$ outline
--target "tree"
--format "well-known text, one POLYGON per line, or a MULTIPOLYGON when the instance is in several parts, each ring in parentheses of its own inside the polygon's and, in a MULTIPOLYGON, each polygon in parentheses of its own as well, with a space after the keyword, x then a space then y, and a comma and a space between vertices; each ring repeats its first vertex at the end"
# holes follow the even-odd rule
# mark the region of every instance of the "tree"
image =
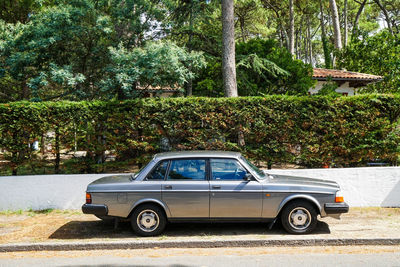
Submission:
POLYGON ((400 93, 400 45, 396 38, 400 37, 392 35, 389 31, 385 30, 373 36, 369 36, 369 33, 365 32, 357 38, 353 38, 351 43, 338 54, 337 62, 339 67, 344 67, 349 70, 352 71, 367 73, 384 76, 384 81, 369 85, 362 92, 389 93, 400 93))
POLYGON ((240 0, 235 2, 234 11, 236 20, 235 27, 236 29, 235 38, 241 42, 245 42, 252 38, 256 36, 261 38, 267 36, 269 31, 269 27, 267 25, 267 19, 268 14, 262 7, 260 0, 240 0))
POLYGON ((330 69, 332 68, 332 63, 330 51, 326 33, 325 26, 323 6, 323 0, 319 0, 320 4, 320 14, 321 34, 321 39, 323 51, 324 56, 325 68, 330 69))
MULTIPOLYGON (((309 64, 304 64, 301 60, 297 60, 284 48, 279 47, 279 43, 274 40, 252 39, 245 43, 239 43, 236 48, 236 54, 238 74, 237 78, 238 86, 238 92, 240 96, 259 96, 269 94, 307 95, 309 88, 313 86, 315 82, 312 78, 312 68, 309 64)), ((194 91, 194 95, 215 96, 222 96, 221 61, 223 60, 214 58, 207 61, 207 68, 203 70, 195 82, 194 91)))
POLYGON ((344 0, 344 8, 343 12, 344 20, 343 25, 344 23, 344 39, 343 41, 344 43, 345 48, 348 42, 348 0, 344 0))
POLYGON ((334 40, 335 48, 339 50, 342 49, 342 44, 340 28, 339 17, 336 2, 336 0, 329 0, 331 10, 332 22, 333 30, 334 34, 334 40))
POLYGON ((25 23, 29 21, 30 15, 41 10, 43 7, 52 5, 54 1, 50 0, 43 0, 39 1, 31 0, 0 0, 0 20, 3 20, 8 23, 15 23, 19 22, 21 23, 25 23))
MULTIPOLYGON (((0 22, 0 84, 8 84, 0 88, 0 93, 7 96, 8 100, 30 99, 35 101, 64 99, 77 100, 107 99, 114 96, 121 87, 117 83, 113 83, 116 87, 111 91, 109 82, 105 91, 104 81, 114 79, 114 71, 120 67, 116 61, 111 52, 116 51, 120 48, 131 52, 135 48, 153 49, 153 46, 146 46, 146 43, 158 38, 163 30, 163 26, 156 22, 166 13, 166 8, 159 2, 146 0, 134 1, 103 1, 83 0, 64 1, 57 1, 57 5, 51 5, 31 14, 28 22, 24 24, 19 23, 11 24, 0 22)), ((183 72, 201 65, 202 59, 183 50, 179 51, 171 44, 171 51, 162 50, 167 53, 163 56, 169 59, 183 57, 186 64, 171 72, 171 80, 175 81, 177 72, 183 72), (190 65, 190 58, 197 58, 190 65)), ((193 71, 189 71, 182 79, 193 77, 193 71)), ((153 67, 149 65, 143 65, 146 72, 153 67)), ((178 66, 173 62, 166 62, 174 66, 178 66)), ((169 74, 164 72, 164 79, 169 74)), ((159 86, 154 84, 155 79, 151 86, 159 86)), ((160 62, 165 62, 159 58, 160 62)), ((123 94, 118 95, 123 98, 123 94)))
POLYGON ((367 1, 368 0, 362 0, 364 1, 360 3, 360 6, 358 10, 354 21, 353 26, 352 34, 355 35, 358 30, 358 25, 359 19, 364 8, 367 1))
POLYGON ((5 74, 20 82, 23 88, 22 99, 50 100, 59 98, 76 99, 93 99, 97 94, 94 85, 103 75, 103 68, 108 61, 107 52, 107 47, 110 43, 108 38, 112 31, 109 17, 103 15, 95 7, 93 2, 87 1, 69 1, 68 3, 46 8, 36 14, 32 15, 29 22, 20 27, 18 31, 14 31, 5 41, 1 52, 2 58, 1 66, 5 74))
POLYGON ((151 87, 170 88, 182 87, 188 80, 194 78, 194 71, 202 67, 205 63, 202 54, 197 52, 192 52, 188 53, 185 49, 181 48, 170 42, 148 42, 145 47, 141 48, 126 49, 122 45, 117 48, 110 48, 111 60, 109 68, 110 78, 103 80, 101 90, 110 98, 116 96, 120 100, 134 98, 141 94, 139 88, 144 89, 151 87))
POLYGON ((374 0, 374 1, 381 10, 383 14, 387 24, 388 29, 391 34, 393 34, 393 30, 391 18, 388 12, 388 11, 382 3, 378 0, 374 0))
POLYGON ((293 0, 289 0, 289 52, 293 55, 295 54, 294 39, 294 7, 293 0))
POLYGON ((234 24, 234 0, 222 0, 222 44, 222 75, 224 83, 224 89, 226 97, 234 97, 238 96, 236 78, 235 53, 235 47, 234 24))
POLYGON ((107 15, 111 18, 114 30, 113 41, 115 47, 122 43, 127 48, 143 46, 147 40, 156 40, 161 38, 165 33, 165 28, 169 26, 163 23, 167 22, 165 18, 168 14, 168 9, 165 2, 168 1, 156 0, 109 0, 107 1, 100 1, 100 3, 104 3, 104 7, 102 8, 107 15))
MULTIPOLYGON (((170 9, 171 15, 169 21, 170 28, 169 33, 170 31, 169 39, 176 41, 182 46, 186 47, 190 53, 198 43, 198 37, 204 37, 204 31, 199 30, 199 26, 209 17, 210 13, 214 6, 211 4, 204 1, 196 0, 177 0, 172 2, 170 9)), ((193 86, 192 79, 189 79, 185 85, 186 93, 187 96, 191 96, 193 86)))

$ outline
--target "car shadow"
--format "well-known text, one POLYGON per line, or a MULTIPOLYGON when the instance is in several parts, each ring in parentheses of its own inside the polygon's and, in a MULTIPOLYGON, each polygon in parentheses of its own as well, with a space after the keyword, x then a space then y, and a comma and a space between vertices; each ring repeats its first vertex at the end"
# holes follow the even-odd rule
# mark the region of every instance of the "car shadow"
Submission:
MULTIPOLYGON (((243 236, 250 235, 288 235, 284 230, 279 221, 273 225, 272 229, 268 229, 268 224, 264 223, 178 223, 168 224, 162 235, 164 237, 179 237, 202 236, 230 236, 239 235, 243 236)), ((118 227, 114 228, 114 223, 97 220, 95 221, 72 221, 65 224, 59 228, 48 237, 51 239, 72 239, 123 238, 128 238, 137 237, 137 235, 132 231, 130 222, 119 222, 118 227)), ((330 230, 328 224, 319 220, 317 226, 312 234, 329 234, 330 230)))

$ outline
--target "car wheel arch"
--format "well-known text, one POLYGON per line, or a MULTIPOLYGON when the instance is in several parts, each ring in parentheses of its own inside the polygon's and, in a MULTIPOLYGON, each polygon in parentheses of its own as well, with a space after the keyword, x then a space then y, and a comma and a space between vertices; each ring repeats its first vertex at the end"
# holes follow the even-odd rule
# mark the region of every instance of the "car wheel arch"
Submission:
POLYGON ((158 206, 164 211, 166 218, 169 218, 170 216, 170 212, 168 208, 162 201, 156 199, 152 199, 148 198, 150 199, 142 199, 134 203, 134 205, 132 205, 128 218, 130 218, 133 212, 140 206, 147 204, 152 204, 158 206))
POLYGON ((314 198, 308 195, 297 194, 295 195, 291 195, 285 198, 281 203, 278 208, 277 212, 277 216, 279 216, 285 206, 294 201, 303 200, 308 202, 312 204, 314 207, 317 213, 317 214, 321 214, 321 210, 322 210, 320 203, 314 198))

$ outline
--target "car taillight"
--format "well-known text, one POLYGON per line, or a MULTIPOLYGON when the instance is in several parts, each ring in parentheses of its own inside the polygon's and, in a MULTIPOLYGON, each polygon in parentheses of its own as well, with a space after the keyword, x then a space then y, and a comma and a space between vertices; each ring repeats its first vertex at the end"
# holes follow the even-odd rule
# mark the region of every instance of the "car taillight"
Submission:
POLYGON ((91 194, 90 193, 86 193, 86 204, 91 204, 92 203, 91 194))
POLYGON ((336 194, 335 198, 335 202, 338 203, 344 202, 344 199, 342 194, 341 191, 337 191, 336 194))

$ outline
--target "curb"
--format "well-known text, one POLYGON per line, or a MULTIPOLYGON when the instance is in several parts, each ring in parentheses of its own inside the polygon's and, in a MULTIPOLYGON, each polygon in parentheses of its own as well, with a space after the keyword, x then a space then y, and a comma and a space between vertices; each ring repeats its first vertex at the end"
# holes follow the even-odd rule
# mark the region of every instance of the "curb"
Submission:
POLYGON ((48 243, 26 244, 22 244, 0 245, 0 252, 42 251, 62 251, 85 250, 106 250, 129 249, 169 248, 207 248, 230 247, 252 247, 273 246, 282 247, 305 246, 340 246, 363 245, 381 245, 385 246, 394 245, 400 245, 400 238, 379 238, 375 239, 321 239, 279 240, 235 240, 213 241, 147 241, 108 242, 70 243, 48 243))

